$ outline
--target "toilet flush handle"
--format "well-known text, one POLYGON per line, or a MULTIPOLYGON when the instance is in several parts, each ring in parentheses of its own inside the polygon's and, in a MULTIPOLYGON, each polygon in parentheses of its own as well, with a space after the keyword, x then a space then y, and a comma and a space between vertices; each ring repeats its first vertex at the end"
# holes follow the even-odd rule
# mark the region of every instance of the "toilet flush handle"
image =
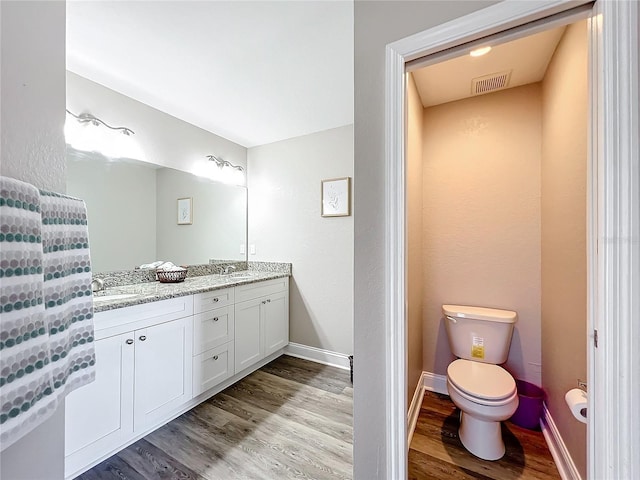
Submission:
POLYGON ((457 320, 453 317, 449 316, 446 316, 447 319, 451 321, 451 322, 455 324, 456 322, 457 324, 457 320))

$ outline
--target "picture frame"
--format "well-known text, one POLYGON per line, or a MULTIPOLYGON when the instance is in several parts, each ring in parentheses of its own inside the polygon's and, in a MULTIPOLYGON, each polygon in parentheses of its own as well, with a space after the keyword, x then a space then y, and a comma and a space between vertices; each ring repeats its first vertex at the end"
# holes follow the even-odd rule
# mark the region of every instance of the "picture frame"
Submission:
POLYGON ((350 216, 351 192, 350 177, 344 177, 340 178, 327 179, 321 181, 321 216, 324 217, 350 216))
POLYGON ((177 225, 190 225, 193 223, 192 208, 192 197, 186 197, 177 199, 177 225))

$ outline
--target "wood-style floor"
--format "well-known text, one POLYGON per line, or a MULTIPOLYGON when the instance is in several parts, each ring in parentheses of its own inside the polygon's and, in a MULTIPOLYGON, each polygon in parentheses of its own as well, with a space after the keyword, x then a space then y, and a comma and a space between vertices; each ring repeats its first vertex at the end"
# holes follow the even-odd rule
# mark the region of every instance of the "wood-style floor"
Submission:
POLYGON ((484 461, 467 452, 458 438, 459 412, 450 400, 448 396, 430 392, 426 392, 409 450, 409 479, 443 479, 452 480, 475 479, 486 480, 490 479, 501 480, 526 479, 546 480, 561 479, 541 432, 524 429, 510 422, 503 422, 503 437, 506 447, 506 455, 498 461, 484 461))
POLYGON ((81 480, 112 479, 124 480, 157 479, 265 480, 286 479, 352 479, 352 413, 353 391, 347 371, 287 356, 282 356, 81 475, 81 480))

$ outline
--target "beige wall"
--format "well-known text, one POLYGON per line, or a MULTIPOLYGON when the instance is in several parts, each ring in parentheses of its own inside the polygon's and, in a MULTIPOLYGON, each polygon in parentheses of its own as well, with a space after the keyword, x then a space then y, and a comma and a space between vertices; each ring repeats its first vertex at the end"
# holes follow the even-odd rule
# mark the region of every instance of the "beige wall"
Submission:
POLYGON ((547 395, 546 403, 566 445, 583 478, 586 478, 586 426, 573 418, 564 401, 565 392, 576 387, 578 379, 587 379, 586 328, 586 181, 588 112, 587 73, 587 37, 586 20, 568 27, 552 59, 543 83, 542 210, 542 339, 543 385, 547 395))
POLYGON ((292 277, 290 285, 290 338, 292 342, 345 354, 353 353, 353 227, 354 215, 341 217, 320 217, 320 188, 322 179, 345 177, 353 177, 353 126, 349 125, 248 149, 248 153, 249 231, 249 245, 255 245, 256 255, 249 254, 249 261, 283 261, 292 263, 292 277))
POLYGON ((407 101, 408 109, 407 116, 407 170, 406 174, 407 194, 407 296, 407 404, 410 405, 417 385, 421 378, 423 367, 422 339, 423 335, 423 280, 424 276, 423 267, 423 244, 422 240, 423 232, 423 205, 422 201, 423 189, 423 130, 424 110, 412 75, 408 74, 407 101))
MULTIPOLYGON (((65 3, 61 1, 42 1, 24 2, 2 1, 0 5, 1 30, 1 122, 0 137, 1 151, 0 174, 31 183, 40 188, 60 192, 65 191, 65 144, 63 134, 65 95, 65 3)), ((64 478, 64 401, 52 417, 0 454, 0 478, 15 480, 64 478)))
POLYGON ((441 304, 473 305, 514 310, 519 313, 506 367, 515 377, 540 385, 540 171, 541 149, 541 89, 538 83, 424 109, 423 238, 424 246, 424 370, 444 375, 452 358, 441 314, 441 304))

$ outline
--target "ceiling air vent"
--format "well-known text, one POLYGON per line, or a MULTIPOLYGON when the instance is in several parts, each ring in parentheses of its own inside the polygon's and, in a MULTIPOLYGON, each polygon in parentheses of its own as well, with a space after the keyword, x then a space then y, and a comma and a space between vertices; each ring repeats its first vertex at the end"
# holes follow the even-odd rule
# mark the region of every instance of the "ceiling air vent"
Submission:
POLYGON ((472 79, 472 87, 471 91, 472 95, 480 95, 499 90, 504 89, 508 87, 511 74, 511 70, 508 71, 500 72, 472 79))

